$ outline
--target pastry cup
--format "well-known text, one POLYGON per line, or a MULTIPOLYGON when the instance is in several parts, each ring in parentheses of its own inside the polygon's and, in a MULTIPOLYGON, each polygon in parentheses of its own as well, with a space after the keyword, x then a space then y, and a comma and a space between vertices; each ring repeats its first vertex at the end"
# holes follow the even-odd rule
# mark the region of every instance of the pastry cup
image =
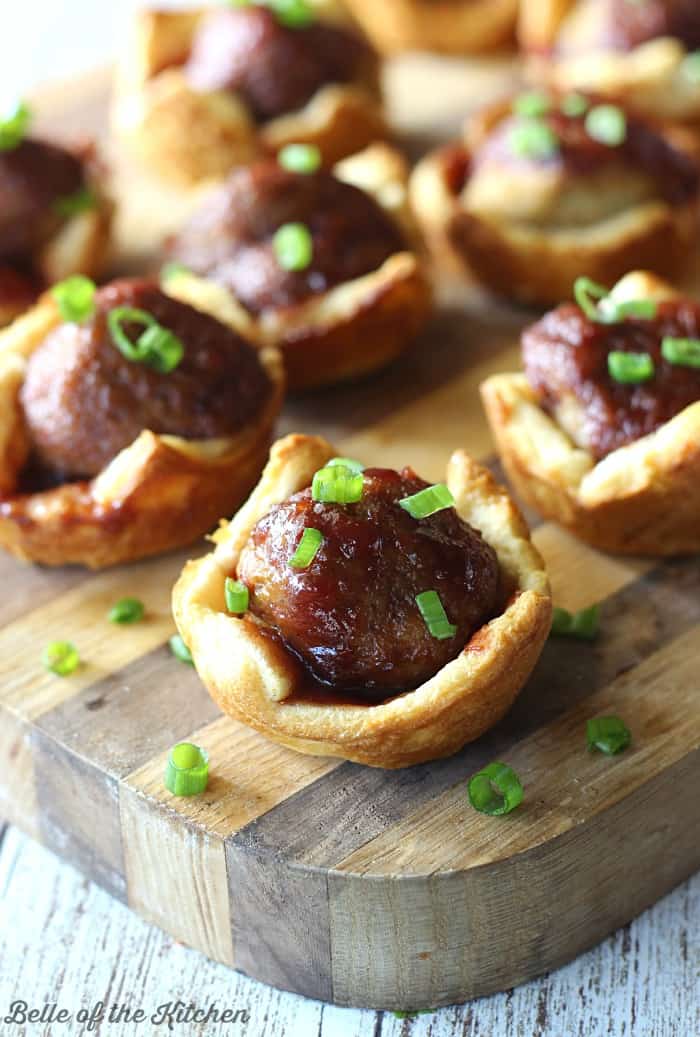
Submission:
MULTIPOLYGON (((426 323, 432 309, 432 290, 422 263, 413 251, 401 251, 389 257, 376 271, 343 283, 291 307, 253 315, 226 288, 177 269, 166 277, 170 294, 235 326, 241 335, 262 345, 275 345, 282 350, 290 391, 307 390, 363 376, 387 365, 402 353, 426 323)), ((398 222, 409 239, 415 233, 408 207, 405 164, 396 151, 379 143, 336 165, 335 174, 368 192, 398 222)))
POLYGON ((215 525, 221 514, 231 512, 252 488, 265 462, 275 420, 281 408, 284 392, 284 378, 280 354, 271 346, 260 350, 260 360, 272 383, 272 393, 255 422, 233 437, 194 441, 144 430, 131 445, 120 452, 100 474, 88 482, 70 482, 53 489, 25 494, 18 492, 18 477, 31 449, 19 399, 28 359, 50 331, 62 322, 53 298, 46 293, 29 312, 0 333, 0 546, 19 558, 48 565, 80 564, 96 569, 166 551, 192 542, 215 525))
MULTIPOLYGON (((581 227, 552 226, 548 227, 512 222, 468 210, 462 203, 454 178, 454 169, 468 169, 471 152, 487 128, 503 116, 507 107, 500 105, 487 111, 468 133, 471 144, 446 146, 428 155, 416 166, 410 182, 410 201, 433 252, 501 296, 529 304, 551 305, 569 296, 575 277, 586 275, 601 283, 613 283, 631 269, 646 267, 671 277, 687 264, 699 231, 700 197, 696 196, 683 204, 673 204, 661 198, 636 204, 610 217, 581 227)), ((674 147, 698 158, 695 143, 684 130, 658 130, 674 147)), ((512 192, 520 190, 517 170, 513 171, 512 192)))
POLYGON ((221 709, 272 739, 303 753, 334 756, 382 768, 399 768, 450 755, 485 732, 507 712, 533 668, 551 627, 551 599, 547 577, 523 519, 504 489, 462 450, 452 455, 446 478, 460 515, 479 529, 496 552, 511 595, 503 612, 474 634, 459 656, 420 687, 406 690, 380 705, 356 705, 326 697, 322 702, 305 696, 305 673, 279 640, 274 640, 251 612, 240 618, 226 614, 223 581, 235 572, 240 555, 254 525, 274 505, 310 484, 314 472, 336 453, 329 443, 320 438, 292 435, 276 442, 256 490, 230 523, 223 523, 214 537, 215 551, 187 564, 173 592, 175 619, 205 685, 221 709))
MULTIPOLYGON (((290 142, 317 145, 327 165, 388 135, 382 112, 376 68, 368 70, 363 82, 322 86, 304 107, 257 126, 244 100, 227 91, 197 92, 188 84, 183 69, 199 23, 207 9, 193 11, 143 11, 137 16, 133 40, 118 69, 113 110, 114 127, 157 174, 186 188, 204 180, 221 180, 236 166, 249 161, 259 153, 279 149, 290 142)), ((333 20, 343 20, 335 0, 315 0, 320 16, 333 20)))
POLYGON ((406 50, 423 50, 457 54, 466 53, 477 53, 495 48, 512 38, 518 9, 518 0, 440 0, 428 3, 423 0, 382 0, 381 4, 372 0, 346 0, 347 4, 377 48, 384 53, 393 53, 406 50))
MULTIPOLYGON (((655 556, 675 556, 700 551, 700 402, 690 405, 655 432, 613 452, 597 463, 588 451, 576 446, 556 421, 539 406, 537 397, 523 373, 490 376, 481 387, 483 402, 506 472, 521 498, 547 518, 559 522, 579 538, 597 548, 615 553, 655 556)), ((669 286, 650 274, 630 274, 610 293, 618 300, 647 298, 660 300, 678 295, 669 286)))
POLYGON ((555 46, 563 21, 579 7, 582 19, 596 17, 592 4, 586 10, 580 0, 529 0, 521 5, 519 36, 523 49, 530 52, 527 70, 530 78, 562 90, 584 90, 613 101, 619 101, 640 114, 668 122, 683 123, 700 132, 700 85, 684 75, 682 65, 689 53, 679 40, 668 37, 662 37, 648 41, 628 51, 598 50, 592 49, 580 54, 570 54, 560 57, 548 53, 555 46))

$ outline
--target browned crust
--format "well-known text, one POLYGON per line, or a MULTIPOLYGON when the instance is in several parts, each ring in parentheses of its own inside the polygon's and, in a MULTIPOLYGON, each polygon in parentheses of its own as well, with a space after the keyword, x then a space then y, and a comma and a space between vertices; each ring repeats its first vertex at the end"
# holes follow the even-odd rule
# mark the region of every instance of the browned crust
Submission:
POLYGON ((416 0, 382 0, 381 4, 373 0, 347 0, 347 4, 378 49, 389 54, 407 50, 424 50, 458 54, 491 50, 512 39, 519 0, 438 0, 429 4, 416 0))
POLYGON ((225 612, 223 588, 225 576, 235 573, 238 557, 254 523, 273 505, 309 483, 314 472, 335 453, 323 439, 294 435, 276 442, 257 488, 230 525, 224 524, 216 536, 216 551, 198 561, 188 563, 173 593, 175 619, 204 682, 221 709, 276 741, 305 753, 336 756, 372 766, 397 769, 451 754, 495 724, 510 707, 535 664, 550 630, 551 594, 541 558, 533 546, 524 520, 506 493, 483 468, 459 450, 452 456, 446 476, 461 515, 478 527, 497 552, 505 578, 515 588, 504 612, 474 634, 460 655, 423 685, 379 706, 324 704, 304 699, 298 670, 283 647, 271 640, 253 617, 238 619, 225 612))

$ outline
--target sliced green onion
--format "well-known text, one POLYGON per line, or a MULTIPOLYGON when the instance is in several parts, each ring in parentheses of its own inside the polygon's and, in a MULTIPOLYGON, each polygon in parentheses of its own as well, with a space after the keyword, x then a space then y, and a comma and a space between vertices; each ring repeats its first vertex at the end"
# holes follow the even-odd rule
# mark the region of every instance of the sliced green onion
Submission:
POLYGON ((145 611, 144 605, 139 599, 131 597, 127 597, 117 601, 108 614, 108 620, 113 623, 118 624, 128 624, 139 622, 143 618, 145 611))
POLYGON ((611 351, 608 355, 608 371, 613 380, 622 384, 638 384, 648 381, 654 377, 655 371, 655 365, 652 355, 645 353, 635 353, 620 351, 611 351))
POLYGON ((249 602, 249 590, 247 586, 240 581, 227 577, 224 584, 226 607, 230 613, 238 615, 244 614, 248 610, 249 602))
POLYGON ((327 467, 341 466, 359 474, 365 470, 365 466, 360 462, 353 459, 342 457, 335 457, 327 462, 327 467))
POLYGON ((74 275, 53 286, 51 293, 58 307, 62 318, 67 321, 79 323, 93 316, 95 308, 94 301, 97 288, 92 280, 82 275, 74 275))
POLYGON ((667 336, 662 339, 662 355, 667 362, 676 365, 694 368, 700 368, 700 339, 678 338, 667 336))
POLYGON ((84 212, 94 210, 97 205, 97 198, 93 190, 87 186, 83 186, 74 195, 61 197, 55 200, 53 204, 54 210, 61 216, 68 218, 84 212))
POLYGON ((605 716, 588 720, 586 727, 587 742, 589 750, 597 750, 607 755, 614 755, 628 748, 631 742, 631 733, 622 720, 615 716, 605 716))
POLYGON ((122 354, 130 361, 144 364, 161 373, 170 373, 179 365, 184 355, 184 347, 180 339, 167 329, 161 326, 151 314, 143 310, 125 306, 119 306, 110 311, 107 318, 107 322, 113 341, 122 354), (136 324, 146 328, 133 343, 122 327, 123 324, 136 324))
POLYGON ((312 24, 315 20, 314 12, 307 0, 267 0, 267 4, 273 12, 278 22, 288 28, 304 28, 312 24))
POLYGON ((324 468, 315 473, 312 482, 312 499, 319 502, 345 504, 355 503, 361 500, 362 496, 364 480, 362 473, 354 471, 342 465, 337 465, 324 468))
POLYGON ((169 641, 169 646, 172 653, 179 661, 187 664, 194 665, 193 657, 184 641, 180 635, 176 634, 171 637, 169 641))
POLYGON ((600 321, 600 314, 598 308, 598 302, 608 296, 608 289, 587 277, 580 277, 575 281, 573 290, 575 299, 577 303, 586 316, 591 320, 596 321, 600 321))
POLYGON ((534 118, 521 119, 512 127, 509 138, 512 150, 518 155, 529 158, 538 159, 548 159, 558 155, 560 150, 559 139, 555 131, 544 121, 534 118))
POLYGON ((700 51, 696 51, 686 56, 681 65, 681 74, 690 82, 694 85, 700 85, 700 51))
POLYGON ((510 813, 521 804, 524 794, 523 787, 516 773, 506 764, 499 762, 493 762, 471 777, 468 783, 468 797, 473 808, 479 812, 492 816, 500 816, 510 813))
POLYGON ((0 151, 8 151, 13 150, 19 146, 28 131, 31 120, 31 111, 25 102, 19 101, 0 115, 0 151))
POLYGON ((422 617, 431 635, 437 640, 445 640, 454 636, 458 629, 456 625, 450 623, 438 593, 434 589, 418 594, 415 599, 422 617))
POLYGON ((322 164, 322 156, 319 148, 313 145, 305 144, 290 144, 279 150, 277 158, 279 164, 289 171, 302 174, 310 174, 316 172, 322 164))
POLYGON ((273 238, 273 249, 279 265, 284 269, 290 271, 301 271, 307 268, 311 264, 313 257, 313 241, 310 231, 303 223, 288 223, 279 228, 273 238))
POLYGON ((453 495, 445 484, 440 483, 426 488, 408 497, 399 500, 398 504, 415 519, 425 518, 447 508, 453 507, 455 503, 453 495))
POLYGON ((529 117, 537 117, 542 116, 548 113, 553 105, 550 97, 546 92, 538 90, 531 90, 518 95, 513 102, 513 111, 520 116, 529 117))
POLYGON ((624 301, 618 302, 609 295, 607 288, 593 281, 587 277, 579 277, 574 284, 574 296, 577 303, 587 317, 594 322, 608 324, 616 323, 628 317, 634 317, 640 319, 653 319, 657 312, 657 304, 652 300, 645 299, 624 301))
POLYGON ((588 100, 584 95, 577 92, 572 92, 565 95, 562 99, 560 105, 560 109, 563 114, 571 118, 576 118, 582 116, 588 111, 590 104, 588 100))
POLYGON ((289 563, 291 567, 298 569, 306 569, 314 559, 323 542, 324 538, 321 532, 314 528, 309 527, 304 529, 303 533, 295 552, 289 563))
POLYGON ((551 634, 555 636, 567 636, 587 640, 592 640, 597 636, 600 626, 600 609, 597 604, 576 613, 571 613, 562 608, 555 607, 553 611, 551 634))
POLYGON ((58 676, 66 677, 74 673, 80 664, 80 657, 76 647, 69 641, 53 641, 45 649, 42 656, 42 662, 46 669, 58 676))
POLYGON ((174 795, 183 797, 197 795, 202 793, 207 789, 209 774, 209 756, 207 752, 199 747, 190 743, 183 742, 173 747, 169 752, 164 779, 165 786, 174 795))
POLYGON ((624 111, 616 105, 605 104, 595 106, 586 114, 585 127, 589 136, 598 142, 610 147, 616 147, 625 142, 627 135, 627 121, 624 111))
POLYGON ((160 271, 160 275, 161 281, 165 284, 169 280, 181 275, 191 274, 191 270, 182 263, 175 261, 171 261, 164 264, 160 271))

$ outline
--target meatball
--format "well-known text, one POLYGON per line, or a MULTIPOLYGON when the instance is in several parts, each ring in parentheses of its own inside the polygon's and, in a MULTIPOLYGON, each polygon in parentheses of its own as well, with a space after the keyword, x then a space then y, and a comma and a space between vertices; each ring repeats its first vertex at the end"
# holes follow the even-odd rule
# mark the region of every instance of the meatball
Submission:
POLYGON ((611 5, 610 20, 610 33, 613 46, 623 50, 630 49, 655 38, 665 36, 678 37, 690 51, 700 48, 700 8, 696 0, 645 0, 641 3, 628 0, 609 0, 611 5))
POLYGON ((198 274, 209 276, 226 286, 252 313, 290 306, 331 287, 378 269, 387 258, 405 247, 401 232, 370 195, 322 170, 310 175, 289 172, 270 159, 236 170, 170 244, 170 255, 198 274), (273 250, 273 235, 283 224, 297 222, 304 224, 313 236, 313 255, 310 265, 300 272, 282 269, 273 250))
POLYGON ((655 320, 628 320, 610 325, 591 322, 573 303, 559 306, 523 334, 523 361, 528 380, 540 397, 543 407, 555 416, 577 444, 591 452, 597 459, 654 431, 692 403, 700 400, 700 370, 668 363, 662 356, 661 346, 664 336, 696 339, 700 337, 700 305, 687 301, 668 301, 658 305, 655 320), (613 380, 608 371, 608 354, 613 351, 651 354, 655 364, 654 379, 640 384, 622 384, 613 380))
MULTIPOLYGON (((31 357, 20 397, 38 465, 67 478, 95 476, 145 429, 193 440, 230 436, 240 431, 253 417, 272 389, 254 348, 217 320, 163 294, 154 281, 128 280, 113 283, 97 292, 95 316, 82 325, 67 322, 53 331, 31 357), (186 350, 176 370, 164 375, 141 363, 129 362, 113 342, 106 322, 109 312, 120 305, 143 309, 180 338, 186 350)), ((143 329, 134 326, 135 335, 143 329)))
POLYGON ((451 508, 417 521, 398 505, 399 500, 427 487, 411 470, 367 469, 364 474, 363 500, 346 506, 314 502, 308 488, 273 508, 255 527, 239 559, 238 576, 250 589, 250 611, 273 627, 318 680, 339 691, 373 691, 380 697, 419 686, 458 654, 473 633, 498 612, 500 601, 500 570, 495 551, 451 508), (415 601, 416 595, 428 590, 437 590, 449 621, 458 627, 455 636, 441 641, 431 636, 415 601), (288 564, 306 527, 318 529, 325 539, 308 569, 296 570, 288 564))
POLYGON ((225 90, 234 91, 244 98, 256 119, 265 121, 303 107, 321 86, 331 83, 345 83, 361 77, 365 67, 370 67, 373 57, 368 45, 353 32, 317 20, 305 27, 286 27, 265 7, 252 6, 210 12, 203 20, 194 40, 186 71, 187 77, 195 89, 203 91, 225 90))
POLYGON ((60 215, 52 208, 58 199, 75 195, 84 185, 84 171, 82 162, 77 156, 56 146, 35 140, 25 139, 16 148, 0 152, 0 261, 26 258, 50 237, 60 221, 60 215))

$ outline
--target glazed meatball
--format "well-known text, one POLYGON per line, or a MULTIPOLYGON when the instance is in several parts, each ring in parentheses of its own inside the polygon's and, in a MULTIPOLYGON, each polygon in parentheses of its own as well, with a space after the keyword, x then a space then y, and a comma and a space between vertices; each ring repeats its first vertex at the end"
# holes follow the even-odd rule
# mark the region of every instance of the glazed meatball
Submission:
POLYGON ((303 107, 321 86, 332 83, 345 83, 360 77, 372 60, 371 50, 356 33, 319 21, 300 27, 286 27, 265 7, 252 6, 210 12, 204 19, 194 41, 186 73, 194 88, 201 91, 233 90, 244 99, 257 120, 265 121, 303 107))
POLYGON ((56 146, 35 140, 25 139, 16 148, 0 152, 0 261, 26 258, 49 238, 60 222, 60 217, 54 207, 56 201, 76 194, 84 185, 84 171, 82 162, 77 156, 56 146))
MULTIPOLYGON (((272 389, 254 348, 217 320, 163 294, 153 281, 132 280, 116 282, 96 293, 96 315, 85 324, 65 323, 52 332, 29 359, 21 400, 38 465, 67 478, 95 476, 145 429, 190 439, 204 439, 234 435, 251 420, 272 389), (149 312, 158 322, 179 337, 186 351, 179 367, 165 375, 143 364, 129 361, 114 344, 106 322, 109 311, 120 306, 135 307, 149 312)), ((124 327, 133 339, 143 330, 142 326, 124 327)))
POLYGON ((411 471, 365 470, 362 501, 346 506, 313 502, 310 489, 295 494, 258 522, 239 560, 238 577, 250 588, 250 610, 277 631, 291 650, 305 663, 316 679, 339 691, 375 691, 379 698, 420 685, 458 654, 473 633, 500 610, 500 567, 492 547, 451 508, 417 521, 397 503, 428 485, 411 471), (458 627, 455 636, 441 641, 431 636, 415 601, 416 595, 428 590, 438 591, 449 621, 458 627), (306 527, 318 529, 325 539, 308 569, 296 570, 288 564, 306 527))
POLYGON ((700 399, 700 370, 668 363, 662 356, 661 346, 664 336, 696 339, 700 337, 700 305, 687 301, 668 301, 658 305, 655 320, 629 320, 611 325, 591 322, 573 303, 559 306, 523 334, 523 360, 528 380, 540 397, 543 406, 556 417, 577 444, 591 452, 597 459, 656 430, 688 406, 700 399), (620 384, 608 373, 608 354, 613 351, 648 353, 654 359, 655 375, 652 380, 638 384, 620 384))
POLYGON ((389 256, 405 247, 400 231, 370 195, 322 170, 310 175, 289 172, 270 159, 236 170, 171 243, 170 255, 198 274, 209 276, 226 286, 251 312, 290 306, 333 286, 376 270, 389 256), (280 266, 273 247, 273 235, 283 224, 299 222, 305 225, 313 237, 313 255, 310 265, 302 271, 287 271, 280 266))

